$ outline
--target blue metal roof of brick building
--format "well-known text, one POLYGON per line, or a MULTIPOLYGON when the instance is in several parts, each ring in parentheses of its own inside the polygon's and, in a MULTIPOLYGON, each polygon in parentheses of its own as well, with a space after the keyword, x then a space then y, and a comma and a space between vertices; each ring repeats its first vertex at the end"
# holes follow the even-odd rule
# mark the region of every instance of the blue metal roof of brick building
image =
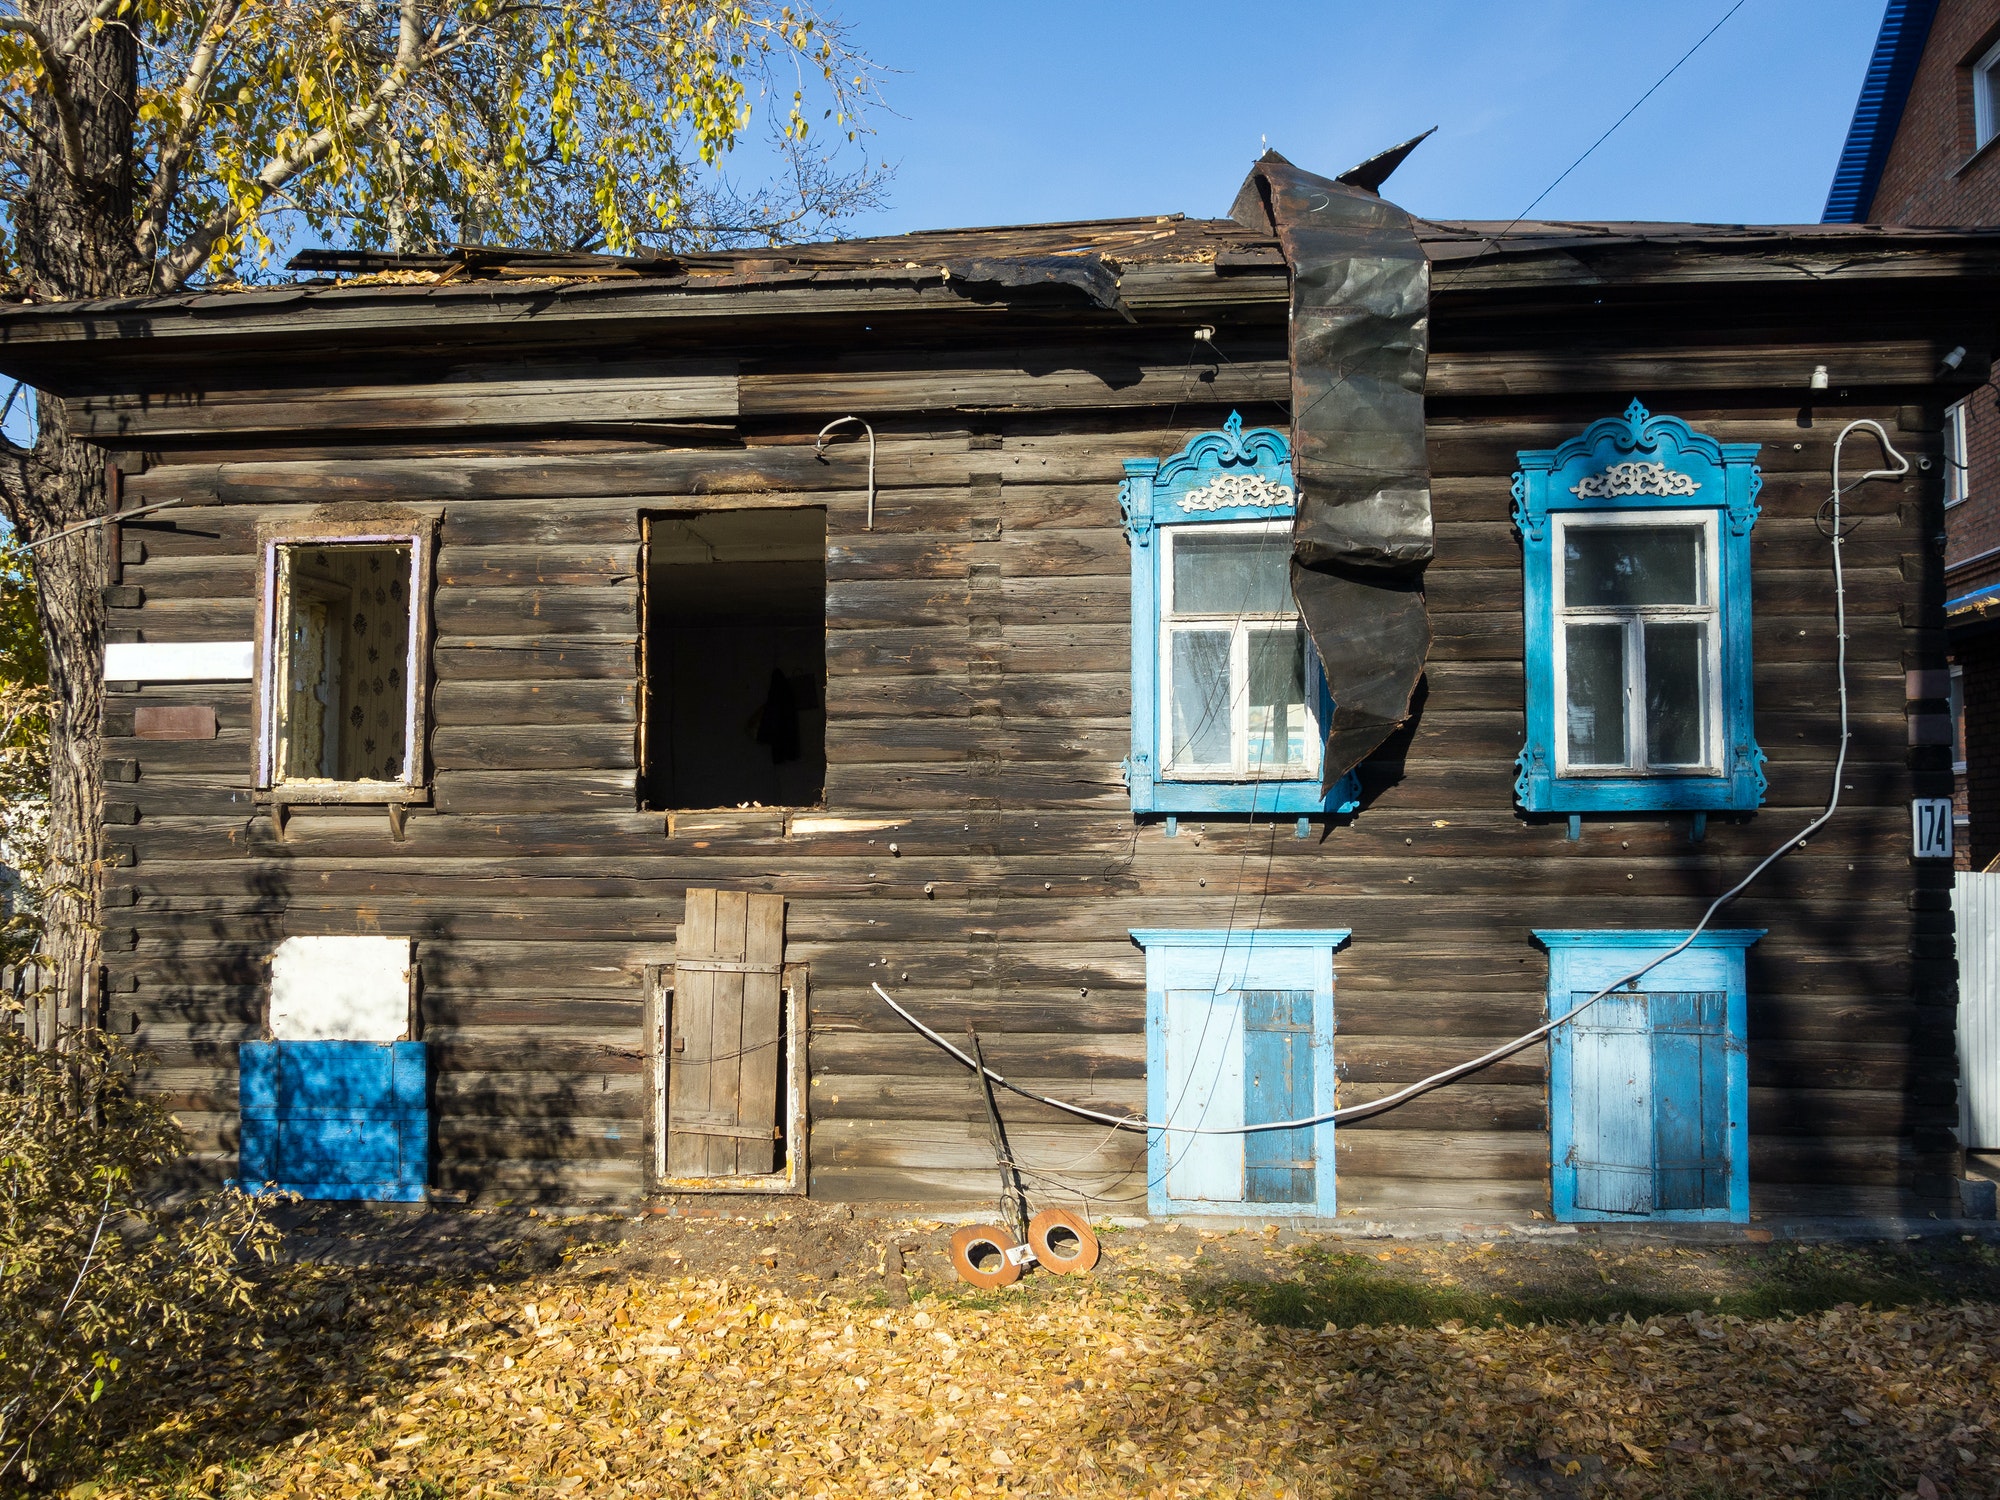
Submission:
POLYGON ((1863 223, 1872 205, 1938 5, 1938 0, 1888 0, 1881 28, 1822 217, 1825 223, 1863 223))

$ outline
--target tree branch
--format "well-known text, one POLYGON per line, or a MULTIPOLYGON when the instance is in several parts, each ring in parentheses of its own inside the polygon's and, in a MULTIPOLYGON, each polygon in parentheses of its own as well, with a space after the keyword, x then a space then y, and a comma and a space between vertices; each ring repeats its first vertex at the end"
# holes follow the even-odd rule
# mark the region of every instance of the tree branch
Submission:
POLYGON ((76 102, 70 88, 65 55, 59 51, 47 33, 33 21, 21 16, 0 16, 0 31, 13 31, 25 37, 41 57, 43 81, 59 119, 64 167, 73 180, 82 180, 85 175, 85 152, 76 102))
MULTIPOLYGON (((341 123, 347 132, 364 130, 376 122, 422 68, 435 59, 437 52, 424 46, 419 20, 420 0, 399 0, 399 35, 397 53, 389 76, 366 104, 351 107, 341 123)), ((177 291, 206 260, 218 241, 244 224, 247 216, 233 203, 211 215, 166 259, 161 291, 177 291)), ((316 132, 290 154, 273 159, 256 175, 261 197, 282 186, 324 158, 338 142, 341 132, 331 124, 316 132)))
POLYGON ((162 146, 159 161, 134 238, 139 254, 149 262, 156 253, 179 190, 182 167, 200 131, 203 102, 228 35, 242 12, 243 0, 229 0, 215 24, 204 28, 204 34, 174 95, 180 120, 169 139, 162 146))

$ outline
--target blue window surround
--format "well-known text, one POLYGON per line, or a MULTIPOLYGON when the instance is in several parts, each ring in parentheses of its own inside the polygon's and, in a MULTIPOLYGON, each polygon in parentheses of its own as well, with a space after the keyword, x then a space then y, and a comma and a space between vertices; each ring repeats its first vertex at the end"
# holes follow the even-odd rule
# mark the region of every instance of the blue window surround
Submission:
MULTIPOLYGON (((1160 608, 1162 595, 1157 527, 1292 519, 1296 495, 1288 439, 1274 428, 1243 429, 1240 414, 1232 412, 1223 429, 1199 434, 1168 460, 1128 459, 1118 498, 1132 553, 1132 749, 1125 768, 1134 813, 1346 814, 1359 807, 1360 783, 1351 773, 1322 796, 1318 778, 1228 781, 1180 779, 1161 776, 1160 608), (1242 503, 1228 503, 1233 489, 1242 503)), ((1323 735, 1332 707, 1309 645, 1309 676, 1318 686, 1320 731, 1323 735)))
MULTIPOLYGON (((1719 1048, 1702 1048, 1699 1060, 1671 1059, 1664 1078, 1657 1063, 1644 1091, 1647 1102, 1635 1124, 1651 1140, 1658 1100, 1699 1099, 1722 1084, 1720 1108, 1703 1121, 1710 1146, 1727 1152, 1727 1207, 1653 1207, 1641 1214, 1578 1208, 1577 1052, 1579 1027, 1587 1023, 1596 1007, 1552 1033, 1549 1055, 1549 1103, 1552 1209, 1557 1221, 1697 1220, 1742 1223, 1749 1215, 1745 953, 1764 934, 1762 929, 1705 930, 1691 947, 1637 981, 1641 994, 1720 992, 1726 996, 1719 1048)), ((1685 930, 1535 930, 1534 935, 1550 953, 1548 1004, 1551 1020, 1573 1009, 1579 994, 1589 994, 1684 939, 1685 930)))
POLYGON ((1719 442, 1672 416, 1653 416, 1635 399, 1621 417, 1601 419, 1554 450, 1520 451, 1513 481, 1514 520, 1523 540, 1527 741, 1518 758, 1517 799, 1526 812, 1605 812, 1751 810, 1761 805, 1766 787, 1764 754, 1754 739, 1752 611, 1750 536, 1763 479, 1754 461, 1761 445, 1719 442), (1556 736, 1563 731, 1554 695, 1553 512, 1638 514, 1651 510, 1691 511, 1717 510, 1720 650, 1721 774, 1557 775, 1556 736))
MULTIPOLYGON (((1227 931, 1139 929, 1130 934, 1147 954, 1147 1118, 1169 1122, 1193 1113, 1203 1125, 1226 1126, 1254 1122, 1260 1101, 1270 1110, 1262 1119, 1302 1118, 1331 1111, 1335 1106, 1333 954, 1350 937, 1349 929, 1227 931), (1244 1083, 1255 1067, 1239 1040, 1243 1033, 1243 1004, 1228 998, 1245 990, 1311 992, 1309 1060, 1288 1078, 1244 1083), (1179 1059, 1170 1056, 1170 992, 1193 990, 1226 1002, 1201 1018, 1193 1048, 1194 1077, 1177 1078, 1179 1059), (1211 1015, 1228 1015, 1220 1032, 1210 1026, 1211 1015)), ((1260 1133, 1254 1136, 1187 1137, 1188 1150, 1207 1142, 1216 1160, 1202 1164, 1239 1184, 1239 1194, 1176 1198, 1169 1177, 1168 1131, 1148 1132, 1148 1212, 1256 1217, 1332 1217, 1337 1209, 1334 1125, 1330 1120, 1307 1131, 1260 1133), (1259 1157, 1306 1147, 1311 1151, 1312 1201, 1253 1197, 1248 1181, 1259 1157)))

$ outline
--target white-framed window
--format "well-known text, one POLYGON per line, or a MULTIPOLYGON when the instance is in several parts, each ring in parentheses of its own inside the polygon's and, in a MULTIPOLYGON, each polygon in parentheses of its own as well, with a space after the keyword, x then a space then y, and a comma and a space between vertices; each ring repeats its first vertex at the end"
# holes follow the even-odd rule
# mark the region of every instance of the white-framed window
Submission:
POLYGON ((1971 77, 1975 134, 1975 149, 1983 148, 2000 130, 2000 41, 1996 43, 1973 64, 1971 77))
POLYGON ((434 524, 430 517, 410 517, 404 525, 379 515, 350 527, 331 522, 265 529, 260 540, 258 675, 257 785, 278 801, 421 801, 427 794, 424 741, 428 694, 429 580, 434 524))
POLYGON ((1943 443, 1944 473, 1944 503, 1947 509, 1969 498, 1969 447, 1967 439, 1967 408, 1970 397, 1947 406, 1944 416, 1943 443))
POLYGON ((1318 776, 1323 736, 1318 713, 1318 664, 1294 601, 1290 583, 1291 523, 1287 520, 1161 527, 1160 742, 1166 775, 1209 780, 1306 779, 1318 776))
POLYGON ((1949 666, 1949 708, 1952 736, 1952 769, 1955 774, 1964 774, 1967 770, 1964 683, 1963 666, 1956 664, 1949 666))
POLYGON ((1558 512, 1553 514, 1554 696, 1564 713, 1555 738, 1559 776, 1626 775, 1656 771, 1702 773, 1720 770, 1721 660, 1717 518, 1713 510, 1650 510, 1642 512, 1558 512))

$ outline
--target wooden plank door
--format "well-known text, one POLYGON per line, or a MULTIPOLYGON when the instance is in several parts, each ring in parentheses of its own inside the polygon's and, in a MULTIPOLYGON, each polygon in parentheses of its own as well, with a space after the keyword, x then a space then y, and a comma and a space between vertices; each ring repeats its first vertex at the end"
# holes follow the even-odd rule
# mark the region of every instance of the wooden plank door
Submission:
POLYGON ((781 896, 690 888, 677 942, 668 1056, 667 1174, 674 1178, 722 1177, 769 1174, 776 1168, 780 1093, 780 1000, 785 902, 781 896))
MULTIPOLYGON (((1575 1207, 1620 1214, 1649 1214, 1654 1204, 1654 1115, 1649 996, 1623 992, 1606 996, 1557 1033, 1557 1042, 1570 1048, 1571 1153, 1576 1174, 1575 1207)), ((1589 992, 1577 992, 1571 1004, 1589 1000, 1589 992)))

